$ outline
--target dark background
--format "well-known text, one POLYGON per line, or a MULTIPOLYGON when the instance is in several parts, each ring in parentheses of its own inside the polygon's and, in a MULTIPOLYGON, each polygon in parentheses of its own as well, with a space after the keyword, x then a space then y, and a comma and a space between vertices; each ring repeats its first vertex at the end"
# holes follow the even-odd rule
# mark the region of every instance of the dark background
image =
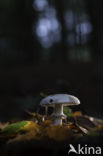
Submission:
POLYGON ((6 121, 11 120, 17 118, 21 119, 25 117, 25 110, 30 110, 34 111, 36 107, 37 108, 41 98, 40 95, 41 92, 48 95, 53 93, 65 93, 72 94, 76 96, 80 99, 81 103, 81 107, 76 107, 75 110, 79 110, 83 111, 83 113, 99 117, 103 117, 103 94, 102 96, 103 90, 103 34, 103 4, 102 0, 96 1, 98 0, 0 0, 0 121, 6 121))

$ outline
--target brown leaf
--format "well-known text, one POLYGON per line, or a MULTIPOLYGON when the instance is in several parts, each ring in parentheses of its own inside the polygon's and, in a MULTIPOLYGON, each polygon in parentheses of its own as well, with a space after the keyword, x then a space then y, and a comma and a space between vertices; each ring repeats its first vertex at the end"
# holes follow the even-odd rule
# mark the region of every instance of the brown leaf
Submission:
POLYGON ((83 115, 82 112, 78 111, 74 112, 73 114, 74 118, 76 116, 82 116, 83 115))
POLYGON ((73 132, 66 126, 53 126, 45 128, 44 132, 44 136, 49 137, 47 138, 53 139, 57 141, 61 141, 66 140, 73 136, 73 132))
POLYGON ((10 143, 18 141, 27 141, 33 139, 38 139, 37 134, 37 132, 35 131, 31 131, 25 134, 18 134, 15 138, 9 139, 10 140, 6 143, 10 143))
POLYGON ((4 123, 0 122, 0 128, 1 130, 5 128, 9 123, 10 122, 4 123))
POLYGON ((75 117, 75 122, 77 126, 84 127, 82 128, 89 130, 87 131, 91 130, 91 129, 96 127, 94 123, 87 118, 83 116, 79 116, 75 117))

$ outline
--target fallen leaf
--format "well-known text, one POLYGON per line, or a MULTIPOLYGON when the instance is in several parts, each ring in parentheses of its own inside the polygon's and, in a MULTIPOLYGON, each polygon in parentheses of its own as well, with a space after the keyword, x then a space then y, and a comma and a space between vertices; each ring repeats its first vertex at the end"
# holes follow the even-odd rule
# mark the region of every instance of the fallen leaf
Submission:
POLYGON ((9 122, 5 123, 0 122, 0 128, 1 130, 8 126, 9 122))
POLYGON ((82 116, 83 115, 82 112, 78 111, 74 112, 73 114, 74 118, 76 116, 82 116))
POLYGON ((14 134, 20 132, 30 131, 31 129, 34 130, 38 130, 39 128, 39 127, 35 122, 29 121, 20 121, 22 122, 18 122, 16 123, 10 124, 3 129, 2 132, 2 133, 9 134, 14 134))
POLYGON ((61 141, 69 139, 71 137, 73 137, 73 133, 72 132, 68 127, 64 126, 53 126, 45 128, 45 130, 43 132, 45 137, 47 137, 51 139, 53 139, 57 141, 61 141))
POLYGON ((52 125, 53 123, 53 121, 51 120, 44 120, 43 123, 42 121, 40 125, 43 127, 48 127, 52 125))

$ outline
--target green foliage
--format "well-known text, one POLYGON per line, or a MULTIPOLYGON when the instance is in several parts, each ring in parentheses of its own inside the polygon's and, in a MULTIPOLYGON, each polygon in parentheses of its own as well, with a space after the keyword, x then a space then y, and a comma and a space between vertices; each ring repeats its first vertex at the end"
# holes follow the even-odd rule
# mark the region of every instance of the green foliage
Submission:
POLYGON ((98 133, 100 132, 94 131, 92 131, 87 134, 90 136, 103 136, 103 134, 98 133))
POLYGON ((42 92, 40 94, 41 97, 47 97, 48 95, 42 92))
POLYGON ((70 108, 68 107, 64 107, 63 110, 64 114, 71 117, 72 116, 72 112, 70 108))
POLYGON ((16 123, 10 124, 2 130, 2 133, 13 134, 13 133, 17 133, 19 131, 24 129, 26 125, 27 126, 30 122, 31 121, 20 121, 22 122, 18 122, 16 123))

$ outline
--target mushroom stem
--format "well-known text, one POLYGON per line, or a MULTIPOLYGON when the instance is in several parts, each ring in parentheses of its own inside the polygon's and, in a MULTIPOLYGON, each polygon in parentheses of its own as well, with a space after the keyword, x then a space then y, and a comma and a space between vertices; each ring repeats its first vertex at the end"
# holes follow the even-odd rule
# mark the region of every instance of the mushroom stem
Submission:
POLYGON ((56 118, 55 119, 53 124, 54 126, 61 125, 62 125, 62 118, 60 117, 56 118))
POLYGON ((45 114, 47 117, 48 111, 48 106, 45 106, 45 114))
POLYGON ((63 115, 63 104, 57 105, 55 103, 54 113, 58 115, 63 115))
POLYGON ((56 94, 54 95, 50 95, 41 100, 40 105, 43 106, 54 107, 54 110, 52 115, 51 116, 53 117, 54 121, 54 125, 62 125, 62 119, 67 117, 63 114, 63 104, 64 106, 66 105, 70 106, 71 105, 79 105, 80 103, 79 99, 71 95, 65 94, 56 94))
POLYGON ((54 118, 54 125, 62 125, 62 117, 66 116, 63 114, 63 104, 58 104, 60 105, 55 105, 54 107, 54 111, 52 115, 54 118))

